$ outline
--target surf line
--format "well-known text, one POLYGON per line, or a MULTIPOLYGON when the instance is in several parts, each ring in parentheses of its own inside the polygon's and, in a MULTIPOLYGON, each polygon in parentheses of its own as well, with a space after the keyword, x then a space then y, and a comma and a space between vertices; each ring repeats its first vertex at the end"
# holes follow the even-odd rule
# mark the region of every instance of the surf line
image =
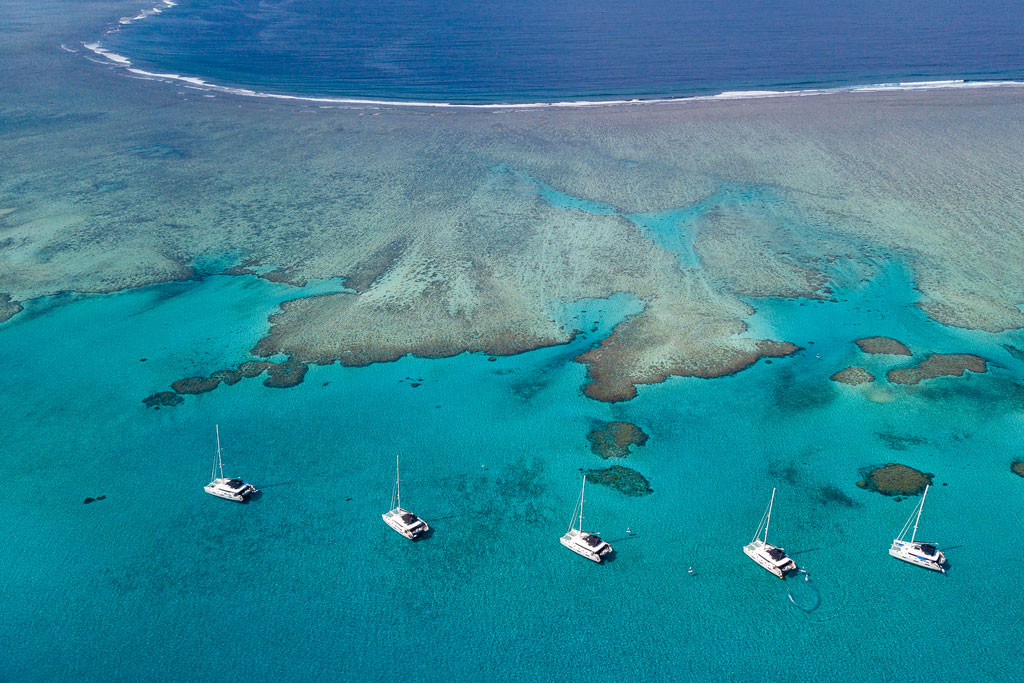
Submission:
MULTIPOLYGON (((728 100, 763 99, 787 97, 798 97, 845 93, 867 93, 965 88, 1024 87, 1024 80, 971 81, 963 79, 953 79, 922 81, 907 81, 808 89, 723 91, 718 94, 625 99, 544 101, 528 103, 468 103, 429 101, 376 99, 371 98, 283 94, 258 91, 247 88, 211 83, 199 77, 165 72, 149 71, 133 66, 130 58, 107 49, 102 44, 103 38, 119 31, 123 27, 150 17, 177 6, 177 0, 161 0, 161 5, 143 11, 132 17, 122 17, 95 42, 81 43, 83 47, 97 57, 101 63, 123 68, 134 77, 171 83, 177 82, 189 87, 207 91, 245 97, 303 102, 328 106, 333 105, 349 106, 494 110, 600 107, 728 100)), ((63 49, 74 52, 62 44, 63 49)))
POLYGON ((431 101, 418 101, 271 93, 239 87, 221 85, 193 76, 144 70, 133 66, 129 58, 104 48, 99 41, 81 45, 110 65, 121 67, 134 76, 149 80, 181 83, 200 90, 244 97, 301 102, 324 105, 482 110, 505 110, 559 108, 580 108, 661 104, 729 100, 764 99, 826 95, 950 89, 975 89, 1005 87, 1024 87, 1024 81, 1007 80, 993 81, 969 81, 961 79, 912 82, 887 83, 800 90, 769 90, 727 91, 712 95, 701 95, 655 98, 643 98, 604 100, 575 100, 523 103, 466 103, 431 101))

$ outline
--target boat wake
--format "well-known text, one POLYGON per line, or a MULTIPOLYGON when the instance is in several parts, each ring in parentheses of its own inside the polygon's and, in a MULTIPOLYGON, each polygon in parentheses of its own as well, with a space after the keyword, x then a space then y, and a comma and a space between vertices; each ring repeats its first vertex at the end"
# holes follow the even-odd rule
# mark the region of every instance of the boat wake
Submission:
POLYGON ((787 591, 788 599, 793 606, 804 613, 810 613, 815 611, 820 606, 821 602, 820 592, 815 585, 811 582, 809 572, 800 568, 799 572, 802 576, 802 580, 798 579, 789 586, 787 591))

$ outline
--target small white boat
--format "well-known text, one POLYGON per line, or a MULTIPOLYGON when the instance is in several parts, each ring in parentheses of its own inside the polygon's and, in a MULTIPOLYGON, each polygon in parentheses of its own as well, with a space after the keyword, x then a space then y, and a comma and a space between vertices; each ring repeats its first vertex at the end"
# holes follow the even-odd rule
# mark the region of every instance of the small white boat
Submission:
POLYGON ((610 544, 602 540, 598 534, 583 531, 583 512, 586 476, 584 474, 580 498, 572 517, 569 530, 560 539, 560 543, 574 552, 597 563, 601 563, 604 556, 612 552, 613 548, 610 544), (577 512, 579 522, 577 527, 577 512))
POLYGON ((246 502, 250 496, 258 491, 253 485, 237 478, 228 478, 224 476, 220 441, 219 436, 219 424, 216 428, 217 440, 217 450, 213 462, 211 477, 212 481, 204 486, 204 490, 211 495, 238 502, 246 502), (220 477, 216 476, 219 468, 220 477))
POLYGON ((797 569, 796 563, 785 553, 784 549, 767 543, 768 533, 776 489, 774 487, 772 496, 768 507, 762 518, 752 541, 743 547, 743 551, 759 565, 779 578, 784 578, 787 573, 797 569))
POLYGON ((893 541, 889 551, 890 555, 906 562, 932 570, 945 573, 944 565, 946 561, 944 554, 940 551, 934 543, 928 543, 916 542, 916 534, 926 496, 930 486, 926 486, 925 490, 919 503, 911 514, 900 533, 893 541), (910 541, 905 541, 905 536, 910 527, 911 520, 914 520, 912 533, 910 541))
POLYGON ((400 482, 399 459, 396 455, 396 480, 393 490, 390 510, 382 515, 384 522, 397 532, 408 539, 412 540, 429 530, 428 524, 417 516, 401 507, 400 494, 400 482))

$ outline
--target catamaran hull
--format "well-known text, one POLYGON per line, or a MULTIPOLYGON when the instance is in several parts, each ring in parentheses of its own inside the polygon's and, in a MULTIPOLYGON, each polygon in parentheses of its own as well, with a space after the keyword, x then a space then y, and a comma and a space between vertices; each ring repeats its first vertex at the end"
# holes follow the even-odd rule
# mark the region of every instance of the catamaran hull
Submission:
POLYGON ((612 546, 605 542, 598 546, 596 550, 580 541, 583 535, 578 532, 571 531, 559 538, 561 544, 579 555, 599 564, 603 562, 603 557, 613 552, 612 546))
POLYGON ((796 570, 797 566, 792 560, 780 566, 764 555, 761 547, 752 547, 752 544, 743 547, 743 552, 760 566, 774 575, 778 578, 784 579, 786 574, 791 571, 796 570))
POLYGON ((208 485, 203 488, 207 493, 220 498, 237 502, 247 502, 250 496, 255 490, 242 494, 225 491, 208 485))
POLYGON ((560 543, 577 554, 599 564, 602 563, 602 557, 596 552, 582 548, 574 544, 571 540, 566 540, 564 537, 560 539, 560 543))
POLYGON ((413 540, 424 533, 429 530, 429 526, 426 522, 412 530, 405 528, 398 517, 390 513, 382 513, 382 518, 388 526, 409 540, 413 540))
POLYGON ((945 556, 940 552, 935 560, 924 556, 915 551, 914 547, 910 544, 895 541, 888 551, 890 555, 905 562, 934 571, 945 574, 945 556))

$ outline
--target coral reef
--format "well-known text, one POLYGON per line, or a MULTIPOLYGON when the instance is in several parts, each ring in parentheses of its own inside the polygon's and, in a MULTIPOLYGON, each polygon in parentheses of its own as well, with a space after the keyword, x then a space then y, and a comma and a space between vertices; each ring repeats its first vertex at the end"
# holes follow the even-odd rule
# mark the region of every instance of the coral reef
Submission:
POLYGON ((857 345, 864 353, 875 354, 902 355, 908 356, 912 355, 910 349, 900 341, 889 337, 876 336, 856 340, 857 345))
POLYGON ((179 394, 199 394, 215 390, 222 380, 213 377, 190 377, 173 382, 171 388, 179 394))
POLYGON ((576 360, 587 365, 589 382, 584 388, 584 394, 595 400, 614 402, 632 399, 637 393, 636 385, 663 382, 670 376, 689 376, 708 379, 732 374, 747 368, 761 358, 787 356, 800 349, 792 343, 753 339, 739 336, 747 327, 741 322, 717 315, 707 304, 684 299, 669 301, 659 298, 647 306, 643 312, 619 324, 599 346, 580 355, 576 360))
POLYGON ((265 361, 248 361, 239 365, 237 369, 241 376, 247 378, 253 378, 258 376, 269 369, 272 364, 265 361))
POLYGON ((4 322, 23 310, 21 305, 6 294, 0 294, 0 323, 4 322))
POLYGON ((605 459, 626 457, 629 453, 631 445, 642 446, 648 441, 648 436, 637 426, 629 422, 621 421, 604 423, 594 428, 587 437, 591 445, 591 451, 605 459))
POLYGON ((820 487, 818 494, 819 500, 824 504, 833 504, 849 508, 860 507, 860 504, 855 501, 849 496, 835 485, 825 485, 820 487))
POLYGON ((908 447, 922 445, 929 443, 928 439, 911 435, 902 435, 891 432, 880 432, 876 434, 886 445, 889 449, 903 451, 908 449, 908 447))
POLYGON ((928 357, 916 366, 891 370, 887 374, 887 378, 891 383, 905 385, 914 385, 924 380, 946 376, 962 376, 968 371, 976 373, 983 373, 987 371, 987 362, 984 358, 971 354, 935 354, 928 357))
POLYGON ((586 476, 590 481, 611 487, 628 496, 641 496, 653 493, 649 483, 641 474, 627 467, 617 465, 604 469, 592 469, 586 471, 586 476))
POLYGON ((181 404, 184 400, 181 396, 174 392, 170 391, 165 391, 153 394, 143 399, 143 403, 148 407, 154 408, 165 407, 172 407, 181 404))
POLYGON ((1019 476, 1024 477, 1024 460, 1016 460, 1011 465, 1011 471, 1019 476))
POLYGON ((219 370, 211 373, 211 379, 217 379, 228 385, 233 385, 242 380, 244 376, 238 369, 226 369, 224 370, 219 370))
POLYGON ((905 465, 893 463, 874 468, 867 468, 861 472, 865 477, 856 483, 859 487, 880 493, 887 496, 899 496, 916 495, 924 491, 925 487, 933 482, 934 475, 930 473, 925 473, 905 465))
POLYGON ((830 376, 831 380, 837 382, 855 386, 861 384, 873 382, 875 378, 872 374, 865 369, 860 367, 852 366, 837 372, 830 376))
POLYGON ((287 388, 296 386, 302 383, 309 367, 304 363, 290 359, 280 364, 272 364, 269 369, 269 376, 263 383, 265 386, 275 388, 287 388))

